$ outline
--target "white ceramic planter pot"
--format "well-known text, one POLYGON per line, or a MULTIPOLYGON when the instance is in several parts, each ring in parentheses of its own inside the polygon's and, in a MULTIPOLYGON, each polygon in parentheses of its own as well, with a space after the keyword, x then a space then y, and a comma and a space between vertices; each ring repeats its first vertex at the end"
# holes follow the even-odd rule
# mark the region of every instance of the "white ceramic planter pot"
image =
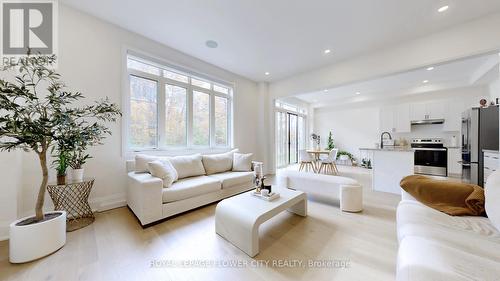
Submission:
POLYGON ((16 225, 20 222, 30 217, 28 217, 18 220, 10 224, 9 241, 9 261, 12 263, 22 263, 32 261, 48 255, 56 251, 66 244, 66 211, 52 211, 45 214, 59 214, 58 216, 42 222, 26 225, 16 225))
POLYGON ((75 181, 81 181, 83 180, 84 170, 83 168, 79 169, 72 169, 71 172, 71 178, 75 181))

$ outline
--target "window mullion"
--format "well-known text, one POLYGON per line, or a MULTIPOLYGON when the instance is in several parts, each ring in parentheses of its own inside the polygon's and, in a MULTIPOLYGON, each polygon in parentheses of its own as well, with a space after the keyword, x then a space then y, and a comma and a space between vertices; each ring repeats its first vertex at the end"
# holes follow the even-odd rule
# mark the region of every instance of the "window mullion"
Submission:
POLYGON ((166 101, 166 97, 165 86, 166 86, 163 79, 159 79, 158 84, 158 97, 157 101, 158 103, 158 142, 157 147, 160 148, 165 147, 166 140, 165 133, 166 133, 165 129, 166 111, 165 105, 166 101))
POLYGON ((193 146, 193 95, 193 90, 191 86, 188 86, 187 89, 187 124, 186 122, 187 128, 187 147, 190 148, 193 146))
POLYGON ((214 147, 216 146, 215 137, 215 97, 212 92, 210 95, 209 104, 209 117, 210 115, 209 130, 210 138, 209 145, 210 147, 214 147))

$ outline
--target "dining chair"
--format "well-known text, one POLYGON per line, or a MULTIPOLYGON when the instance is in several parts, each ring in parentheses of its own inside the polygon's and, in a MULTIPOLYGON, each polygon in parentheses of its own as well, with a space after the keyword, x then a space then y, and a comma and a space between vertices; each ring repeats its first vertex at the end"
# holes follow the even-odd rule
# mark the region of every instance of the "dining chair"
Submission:
POLYGON ((316 170, 313 157, 305 150, 300 150, 299 153, 300 160, 300 164, 299 171, 305 170, 306 172, 311 171, 316 172, 316 170))
POLYGON ((322 173, 322 171, 326 174, 333 174, 338 175, 338 170, 336 164, 336 160, 338 152, 338 148, 333 148, 329 153, 327 158, 323 160, 320 161, 320 166, 318 172, 318 173, 322 173))

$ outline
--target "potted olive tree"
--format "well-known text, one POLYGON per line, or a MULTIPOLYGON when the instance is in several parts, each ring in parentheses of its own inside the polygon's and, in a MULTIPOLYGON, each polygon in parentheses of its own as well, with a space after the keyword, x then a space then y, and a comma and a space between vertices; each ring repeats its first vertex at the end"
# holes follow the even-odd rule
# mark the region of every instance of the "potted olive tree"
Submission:
POLYGON ((3 71, 16 74, 10 82, 0 78, 0 150, 5 151, 20 149, 37 154, 41 170, 42 179, 39 187, 35 209, 35 215, 19 219, 10 225, 9 242, 10 261, 14 263, 27 262, 47 255, 62 247, 66 241, 66 213, 63 211, 43 212, 44 201, 49 174, 47 163, 47 155, 54 146, 64 140, 68 125, 75 120, 89 117, 94 119, 96 124, 106 121, 115 121, 120 112, 116 104, 110 102, 106 99, 84 107, 71 107, 72 103, 83 98, 82 93, 66 91, 64 85, 60 80, 60 76, 51 67, 56 60, 55 56, 34 56, 29 54, 20 60, 17 65, 11 64, 4 67, 3 71))

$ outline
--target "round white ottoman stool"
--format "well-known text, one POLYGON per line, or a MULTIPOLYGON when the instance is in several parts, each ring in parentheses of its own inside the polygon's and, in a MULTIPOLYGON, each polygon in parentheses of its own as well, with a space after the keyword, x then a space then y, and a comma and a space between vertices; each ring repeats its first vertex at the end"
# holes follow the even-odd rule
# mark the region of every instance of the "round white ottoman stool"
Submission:
POLYGON ((362 197, 362 186, 358 185, 340 185, 340 210, 348 212, 359 212, 363 210, 362 197))

